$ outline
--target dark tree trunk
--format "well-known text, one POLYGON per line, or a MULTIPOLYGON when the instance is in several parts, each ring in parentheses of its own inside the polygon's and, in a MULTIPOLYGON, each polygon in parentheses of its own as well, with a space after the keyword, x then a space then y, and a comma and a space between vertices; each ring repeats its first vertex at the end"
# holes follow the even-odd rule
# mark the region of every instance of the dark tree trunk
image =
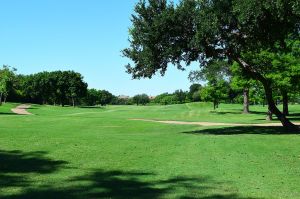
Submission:
POLYGON ((75 101, 73 97, 72 98, 72 104, 74 108, 75 106, 75 101))
POLYGON ((245 114, 249 114, 249 88, 244 88, 243 93, 244 100, 243 107, 243 113, 245 114))
POLYGON ((286 90, 282 90, 283 104, 283 113, 286 117, 287 116, 289 115, 288 102, 288 94, 286 90))
POLYGON ((2 105, 2 95, 4 94, 0 93, 0 105, 2 105))
POLYGON ((284 114, 280 112, 278 108, 276 106, 272 96, 272 90, 270 85, 268 84, 264 84, 264 86, 266 94, 267 102, 268 100, 269 110, 270 110, 272 114, 273 112, 276 116, 281 122, 283 126, 289 129, 294 130, 298 129, 298 127, 289 121, 284 114))
POLYGON ((213 103, 214 111, 217 107, 217 103, 214 99, 213 103))
POLYGON ((5 95, 3 99, 3 103, 5 104, 6 102, 7 96, 5 95))
POLYGON ((269 106, 268 107, 268 108, 266 120, 268 121, 272 121, 273 119, 272 115, 273 115, 269 106))
POLYGON ((291 122, 289 120, 284 114, 280 112, 280 111, 276 106, 273 98, 272 89, 270 82, 263 76, 243 60, 240 58, 236 58, 236 61, 242 66, 245 71, 255 79, 261 82, 263 85, 265 91, 266 99, 268 103, 269 109, 271 112, 271 113, 275 114, 285 128, 292 131, 299 131, 300 129, 295 125, 291 122))

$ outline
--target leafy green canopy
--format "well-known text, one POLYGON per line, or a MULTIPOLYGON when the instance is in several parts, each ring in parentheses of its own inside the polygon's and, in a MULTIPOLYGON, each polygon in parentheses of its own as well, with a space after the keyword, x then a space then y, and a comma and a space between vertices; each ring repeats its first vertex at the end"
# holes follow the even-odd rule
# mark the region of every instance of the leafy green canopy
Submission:
POLYGON ((15 73, 16 69, 9 66, 3 65, 3 66, 0 70, 0 104, 1 106, 3 96, 7 96, 9 92, 13 86, 15 79, 15 73))
POLYGON ((145 105, 150 102, 149 96, 145 94, 137 94, 139 95, 135 95, 133 98, 133 102, 138 105, 145 105))
POLYGON ((130 58, 133 62, 133 65, 129 64, 126 67, 128 73, 132 74, 133 78, 150 78, 158 71, 162 76, 166 72, 169 62, 175 65, 180 69, 184 69, 183 63, 188 65, 193 61, 199 61, 201 66, 205 66, 210 59, 217 59, 234 60, 241 56, 243 52, 254 51, 259 51, 262 49, 273 48, 276 42, 283 42, 286 37, 291 34, 298 35, 300 28, 300 4, 298 0, 272 0, 268 1, 254 0, 205 0, 201 1, 191 0, 181 0, 177 6, 164 0, 142 0, 135 6, 135 14, 131 16, 133 25, 130 31, 130 47, 123 50, 123 55, 130 58))
POLYGON ((73 71, 54 71, 52 72, 42 72, 26 76, 23 77, 22 84, 21 86, 24 91, 24 95, 35 102, 40 103, 59 103, 63 105, 68 104, 70 100, 74 100, 85 96, 87 88, 87 83, 84 82, 81 74, 73 71))

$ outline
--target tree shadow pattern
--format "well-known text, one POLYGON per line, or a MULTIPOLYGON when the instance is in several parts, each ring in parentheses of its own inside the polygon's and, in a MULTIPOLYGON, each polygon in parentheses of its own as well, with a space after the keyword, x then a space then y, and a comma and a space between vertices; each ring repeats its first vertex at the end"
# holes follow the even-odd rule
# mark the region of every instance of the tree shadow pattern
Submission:
MULTIPOLYGON (((224 110, 219 111, 219 110, 215 111, 211 111, 209 112, 215 114, 220 115, 226 115, 228 114, 241 115, 243 112, 242 108, 240 111, 233 110, 231 111, 222 111, 224 110)), ((261 111, 250 111, 249 115, 250 114, 265 115, 267 114, 267 112, 261 111)))
POLYGON ((181 132, 186 134, 201 135, 237 135, 248 134, 267 135, 282 135, 295 134, 299 134, 299 132, 293 132, 288 130, 281 126, 270 126, 266 127, 260 126, 235 126, 233 127, 221 127, 204 129, 192 131, 183 132, 181 132))
POLYGON ((141 198, 145 199, 160 198, 165 198, 166 194, 173 194, 183 189, 189 194, 181 194, 174 196, 174 198, 187 199, 196 199, 194 198, 211 199, 215 198, 224 199, 247 199, 240 196, 236 193, 232 193, 227 190, 225 191, 221 189, 222 185, 231 182, 217 182, 209 177, 195 177, 179 176, 167 179, 157 179, 157 175, 153 173, 138 172, 115 170, 110 171, 97 169, 91 170, 85 175, 66 179, 61 186, 50 184, 46 182, 41 185, 36 185, 28 176, 29 174, 48 175, 56 172, 62 169, 69 169, 66 166, 67 162, 59 160, 53 160, 46 157, 47 152, 34 152, 8 151, 0 150, 0 198, 5 199, 39 199, 56 198, 65 199, 70 198, 74 199, 87 198, 111 198, 115 199, 128 198, 134 199, 141 198), (21 188, 22 192, 11 194, 3 194, 2 189, 11 188, 21 188), (221 193, 219 194, 210 194, 212 193, 221 193))
POLYGON ((84 184, 59 188, 51 186, 46 186, 39 188, 30 188, 18 195, 3 197, 5 199, 16 199, 20 198, 25 199, 56 198, 65 199, 70 198, 74 199, 87 198, 106 198, 121 199, 125 198, 136 199, 144 198, 142 199, 164 198, 165 194, 171 193, 178 189, 194 190, 202 194, 183 196, 174 196, 174 198, 187 199, 194 199, 198 198, 203 199, 251 199, 241 197, 237 194, 232 193, 208 195, 208 192, 222 185, 221 183, 215 182, 211 179, 207 177, 198 178, 178 177, 165 180, 149 181, 143 181, 139 179, 142 176, 155 176, 151 173, 135 172, 125 172, 116 170, 112 171, 94 170, 89 175, 73 178, 69 182, 85 183, 84 184))
POLYGON ((24 152, 17 150, 12 151, 8 151, 0 150, 0 199, 1 197, 1 189, 9 187, 28 187, 31 183, 27 176, 27 174, 31 173, 46 174, 52 173, 58 170, 62 166, 68 162, 62 161, 58 161, 47 158, 44 156, 48 153, 39 151, 35 152, 24 152))
MULTIPOLYGON (((242 109, 239 113, 239 111, 210 111, 210 113, 218 115, 227 115, 229 114, 234 115, 241 115, 242 113, 242 109)), ((262 117, 258 119, 255 120, 264 121, 265 121, 267 116, 267 111, 250 111, 250 114, 260 115, 262 117)), ((300 119, 300 113, 291 113, 288 115, 288 119, 296 121, 299 121, 300 119)), ((279 121, 274 115, 273 120, 275 121, 279 121)))

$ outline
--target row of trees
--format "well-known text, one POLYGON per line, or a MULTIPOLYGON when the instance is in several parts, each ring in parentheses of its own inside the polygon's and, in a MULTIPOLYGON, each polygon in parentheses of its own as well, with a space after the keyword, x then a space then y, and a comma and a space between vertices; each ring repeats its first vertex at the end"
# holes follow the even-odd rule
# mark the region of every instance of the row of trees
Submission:
MULTIPOLYGON (((205 102, 213 102, 214 108, 218 107, 219 103, 223 102, 228 103, 244 103, 244 113, 249 113, 249 104, 260 104, 265 105, 266 101, 262 85, 255 81, 245 78, 234 63, 231 67, 229 71, 222 71, 224 63, 219 62, 217 63, 211 63, 211 67, 201 71, 195 71, 190 74, 191 81, 198 80, 204 80, 208 82, 205 85, 197 84, 191 84, 189 91, 176 90, 174 93, 164 93, 159 95, 152 99, 147 94, 140 94, 130 98, 123 98, 115 96, 108 91, 104 90, 87 89, 87 85, 83 80, 82 75, 73 71, 65 71, 43 72, 30 75, 15 75, 16 69, 4 65, 0 72, 1 81, 0 88, 0 103, 7 100, 11 101, 37 103, 44 104, 76 105, 85 105, 90 106, 111 104, 118 105, 145 105, 149 103, 165 105, 204 101, 205 102)), ((293 102, 299 101, 299 93, 292 89, 286 96, 282 93, 282 89, 278 89, 273 93, 277 103, 287 103, 286 98, 293 102)), ((285 114, 288 115, 288 105, 285 105, 285 114)))
POLYGON ((19 101, 35 103, 44 104, 60 104, 63 106, 69 104, 75 106, 79 99, 86 95, 87 89, 87 84, 83 80, 82 74, 72 71, 56 71, 52 72, 42 72, 30 75, 16 75, 13 79, 12 83, 13 87, 10 90, 8 97, 10 101, 19 101))
POLYGON ((69 105, 75 106, 76 105, 86 105, 90 106, 112 104, 113 102, 118 103, 118 99, 109 92, 104 90, 88 89, 87 83, 83 81, 83 76, 79 73, 72 71, 62 71, 44 72, 28 75, 24 75, 16 74, 16 69, 8 66, 3 66, 0 70, 0 105, 7 100, 14 102, 22 102, 43 104, 62 105, 62 106, 69 105))
MULTIPOLYGON (((237 67, 245 84, 245 97, 247 94, 248 80, 254 80, 260 83, 263 87, 270 114, 275 114, 284 126, 292 130, 300 130, 289 121, 285 114, 277 108, 273 93, 280 88, 285 102, 287 94, 294 90, 299 90, 300 69, 299 62, 300 12, 300 5, 298 0, 272 0, 268 1, 254 0, 249 1, 227 0, 181 0, 176 4, 170 3, 166 0, 149 0, 136 3, 135 12, 132 18, 132 26, 130 30, 130 47, 123 50, 123 55, 131 59, 135 63, 126 65, 128 73, 132 74, 133 78, 150 78, 158 71, 163 75, 167 70, 169 63, 176 65, 180 70, 185 67, 181 64, 189 65, 193 62, 200 62, 200 73, 204 70, 213 71, 214 65, 221 65, 221 71, 217 70, 215 74, 223 73, 221 77, 226 81, 226 77, 223 72, 227 72, 234 63, 237 67)), ((223 82, 207 79, 210 85, 214 87, 223 82)))

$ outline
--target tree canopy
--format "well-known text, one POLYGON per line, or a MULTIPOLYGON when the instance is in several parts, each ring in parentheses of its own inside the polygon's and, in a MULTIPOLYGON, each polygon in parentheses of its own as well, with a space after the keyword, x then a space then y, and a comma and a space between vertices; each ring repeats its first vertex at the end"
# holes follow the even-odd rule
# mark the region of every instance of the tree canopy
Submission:
POLYGON ((5 102, 10 90, 13 86, 15 78, 15 73, 16 69, 6 65, 3 65, 2 69, 0 69, 0 106, 2 103, 2 98, 4 98, 4 102, 5 102))
POLYGON ((130 58, 133 62, 133 65, 129 64, 126 67, 128 73, 132 74, 133 78, 150 78, 159 71, 163 76, 166 71, 169 63, 176 65, 179 70, 184 68, 183 62, 187 67, 191 62, 196 61, 200 63, 201 68, 209 67, 210 60, 221 60, 229 62, 237 62, 242 70, 250 77, 259 81, 263 84, 265 91, 267 101, 271 110, 287 128, 295 129, 295 127, 279 110, 276 106, 273 98, 271 81, 268 77, 269 73, 264 70, 265 65, 260 65, 254 64, 256 59, 247 59, 247 53, 259 53, 263 50, 267 50, 275 51, 276 45, 284 43, 285 38, 299 36, 300 24, 300 5, 298 0, 273 0, 269 1, 251 0, 240 1, 236 0, 206 0, 202 1, 192 0, 182 0, 176 5, 165 0, 142 0, 135 6, 135 12, 132 16, 132 26, 130 30, 130 47, 123 50, 123 55, 130 58))

